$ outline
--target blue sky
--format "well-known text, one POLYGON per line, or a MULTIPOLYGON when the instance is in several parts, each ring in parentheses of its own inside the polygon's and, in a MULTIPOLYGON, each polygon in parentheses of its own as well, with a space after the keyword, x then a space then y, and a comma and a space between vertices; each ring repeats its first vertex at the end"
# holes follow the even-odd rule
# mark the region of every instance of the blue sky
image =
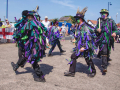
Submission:
MULTIPOLYGON (((77 11, 78 6, 81 11, 84 7, 86 7, 87 5, 88 9, 85 15, 85 20, 97 20, 98 17, 100 17, 100 15, 99 13, 101 9, 108 9, 108 2, 110 2, 113 4, 109 6, 109 9, 110 15, 115 21, 116 23, 116 15, 118 12, 117 18, 117 22, 120 22, 120 0, 8 0, 9 2, 8 9, 9 7, 8 12, 8 17, 9 21, 14 21, 14 17, 17 17, 18 20, 21 16, 22 11, 25 10, 34 10, 37 5, 39 6, 39 11, 38 13, 40 14, 42 21, 46 15, 50 19, 59 18, 66 15, 70 15, 75 16, 75 15, 77 11)), ((4 16, 6 16, 6 0, 0 0, 1 3, 0 8, 1 6, 0 11, 0 17, 3 21, 4 20, 4 16)))

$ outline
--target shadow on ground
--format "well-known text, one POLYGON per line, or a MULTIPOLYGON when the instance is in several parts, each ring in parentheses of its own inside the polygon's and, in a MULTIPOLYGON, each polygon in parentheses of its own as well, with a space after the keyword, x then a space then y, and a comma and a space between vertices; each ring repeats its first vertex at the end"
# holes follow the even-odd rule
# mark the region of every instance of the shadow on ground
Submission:
POLYGON ((64 53, 56 52, 53 51, 52 54, 53 56, 60 55, 58 56, 62 55, 66 55, 64 51, 64 53))
MULTIPOLYGON (((81 72, 82 73, 89 74, 91 72, 89 72, 87 64, 85 65, 79 62, 77 62, 76 67, 76 72, 81 72)), ((101 65, 102 65, 102 60, 98 58, 97 59, 97 55, 93 55, 96 56, 92 59, 95 66, 96 65, 98 67, 102 74, 102 75, 106 75, 106 73, 103 73, 103 69, 101 65)), ((108 66, 110 66, 111 65, 108 61, 108 66)), ((96 72, 97 72, 97 71, 96 70, 96 72)))
MULTIPOLYGON (((40 68, 44 75, 49 74, 51 71, 52 73, 53 66, 51 66, 47 64, 40 64, 40 68)), ((32 73, 32 74, 34 78, 37 77, 37 76, 34 71, 33 68, 29 67, 27 67, 23 69, 26 69, 26 71, 20 72, 17 71, 15 72, 17 76, 19 74, 31 73, 32 73)))
POLYGON ((85 65, 79 62, 76 64, 76 72, 81 72, 82 73, 89 74, 91 72, 89 72, 87 64, 85 65))

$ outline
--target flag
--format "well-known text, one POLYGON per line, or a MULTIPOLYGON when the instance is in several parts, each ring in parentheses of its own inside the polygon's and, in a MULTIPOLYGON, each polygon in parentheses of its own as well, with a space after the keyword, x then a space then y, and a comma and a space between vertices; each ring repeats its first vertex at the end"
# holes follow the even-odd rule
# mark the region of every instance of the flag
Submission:
POLYGON ((4 27, 0 28, 0 38, 5 39, 13 39, 13 35, 12 37, 14 30, 14 28, 7 28, 4 27))

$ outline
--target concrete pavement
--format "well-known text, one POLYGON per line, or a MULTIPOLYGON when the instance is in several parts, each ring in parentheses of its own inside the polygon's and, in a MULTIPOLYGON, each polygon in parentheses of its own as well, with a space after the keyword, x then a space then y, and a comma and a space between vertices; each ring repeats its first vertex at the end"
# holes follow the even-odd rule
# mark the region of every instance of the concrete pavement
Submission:
MULTIPOLYGON (((93 58, 93 62, 95 63, 95 67, 97 72, 96 76, 94 78, 90 78, 86 75, 90 72, 87 70, 87 66, 85 61, 84 58, 78 58, 77 61, 76 72, 75 77, 65 77, 64 75, 64 71, 68 70, 69 68, 68 62, 64 59, 69 59, 72 53, 72 48, 75 46, 68 40, 65 41, 61 41, 62 47, 62 48, 67 51, 65 53, 61 55, 57 46, 53 52, 54 57, 47 57, 47 54, 42 60, 41 58, 42 62, 39 62, 41 69, 45 75, 46 81, 45 83, 37 82, 34 81, 33 77, 36 77, 34 71, 29 63, 26 63, 25 67, 23 68, 19 68, 17 72, 15 73, 12 68, 11 66, 11 62, 17 62, 18 58, 18 48, 14 46, 16 45, 14 43, 4 44, 0 44, 0 90, 120 90, 120 47, 119 49, 120 43, 115 43, 115 51, 112 50, 111 54, 111 58, 113 59, 110 63, 109 61, 108 71, 106 75, 102 75, 101 69, 102 71, 101 63, 102 63, 100 59, 96 58, 93 58)), ((48 53, 49 49, 48 50, 47 48, 46 53, 48 53)))

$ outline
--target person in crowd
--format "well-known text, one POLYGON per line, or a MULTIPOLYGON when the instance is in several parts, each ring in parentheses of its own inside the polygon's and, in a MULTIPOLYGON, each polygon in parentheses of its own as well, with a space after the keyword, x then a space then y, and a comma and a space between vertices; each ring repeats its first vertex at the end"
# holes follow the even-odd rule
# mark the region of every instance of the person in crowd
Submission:
POLYGON ((3 24, 0 17, 0 26, 1 28, 3 24))
POLYGON ((70 29, 70 41, 73 42, 75 33, 75 28, 74 27, 75 25, 73 23, 70 29))
MULTIPOLYGON (((0 27, 2 27, 3 23, 1 21, 1 17, 0 19, 0 27)), ((0 40, 1 42, 1 37, 0 40)))
POLYGON ((65 24, 63 23, 62 22, 61 30, 62 36, 62 40, 65 41, 66 28, 65 24))
POLYGON ((6 18, 3 24, 5 27, 7 24, 8 21, 11 26, 12 26, 8 19, 6 18))
POLYGON ((7 28, 11 28, 11 23, 10 25, 9 21, 6 21, 6 23, 5 27, 7 28))
POLYGON ((66 36, 68 36, 68 30, 69 28, 67 24, 66 31, 66 36))
MULTIPOLYGON (((46 16, 45 15, 45 20, 42 21, 42 22, 47 29, 49 29, 50 23, 50 21, 48 21, 48 17, 46 16)), ((47 37, 46 39, 46 43, 48 47, 50 46, 49 43, 49 41, 47 37)))

